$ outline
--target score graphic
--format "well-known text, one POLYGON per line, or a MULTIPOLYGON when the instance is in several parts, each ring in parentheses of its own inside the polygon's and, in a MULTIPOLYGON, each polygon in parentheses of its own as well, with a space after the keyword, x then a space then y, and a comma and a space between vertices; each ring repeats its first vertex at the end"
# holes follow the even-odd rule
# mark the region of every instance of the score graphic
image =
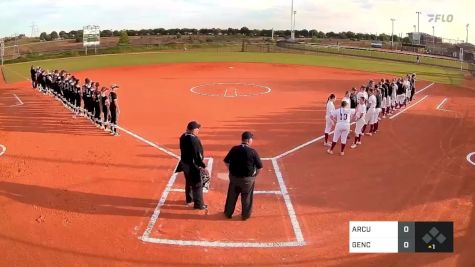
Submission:
POLYGON ((351 221, 349 225, 349 249, 350 253, 398 253, 431 252, 453 252, 453 222, 408 222, 386 221, 351 221))

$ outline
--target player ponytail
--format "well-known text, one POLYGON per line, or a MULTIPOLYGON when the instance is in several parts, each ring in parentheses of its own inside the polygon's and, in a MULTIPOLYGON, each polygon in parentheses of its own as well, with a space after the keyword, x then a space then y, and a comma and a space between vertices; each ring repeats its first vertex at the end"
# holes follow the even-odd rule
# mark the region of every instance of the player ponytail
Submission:
POLYGON ((331 100, 335 99, 335 95, 333 94, 331 94, 328 98, 326 103, 327 103, 331 100))

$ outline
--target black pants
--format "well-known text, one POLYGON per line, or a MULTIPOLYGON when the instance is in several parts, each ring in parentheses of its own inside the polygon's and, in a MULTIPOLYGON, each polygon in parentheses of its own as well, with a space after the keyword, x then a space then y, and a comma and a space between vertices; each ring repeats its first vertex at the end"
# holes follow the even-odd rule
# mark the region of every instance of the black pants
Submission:
POLYGON ((255 182, 255 177, 237 177, 230 175, 229 179, 230 179, 224 212, 227 217, 231 217, 233 215, 238 197, 241 195, 242 217, 244 220, 250 217, 252 212, 253 198, 253 194, 255 182))
POLYGON ((415 95, 415 89, 416 91, 415 87, 413 88, 412 88, 411 92, 410 101, 414 100, 413 99, 414 93, 415 95))
POLYGON ((194 202, 194 207, 197 208, 204 206, 203 193, 203 189, 200 174, 198 169, 197 171, 195 167, 181 162, 186 182, 185 185, 185 191, 186 203, 194 202))

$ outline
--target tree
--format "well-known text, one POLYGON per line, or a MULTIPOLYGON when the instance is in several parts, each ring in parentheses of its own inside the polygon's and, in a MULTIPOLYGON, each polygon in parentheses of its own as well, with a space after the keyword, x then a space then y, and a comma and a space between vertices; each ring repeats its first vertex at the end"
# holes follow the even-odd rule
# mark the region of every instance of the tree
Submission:
POLYGON ((41 40, 45 41, 47 36, 47 33, 46 32, 42 32, 40 35, 40 40, 41 40))
POLYGON ((129 39, 128 34, 126 30, 122 30, 120 35, 119 42, 120 45, 128 45, 129 43, 129 39))
POLYGON ((52 31, 50 35, 51 39, 51 40, 55 40, 59 38, 59 36, 57 32, 56 31, 52 31))
POLYGON ((76 42, 83 42, 83 30, 80 30, 76 32, 75 39, 76 42))
POLYGON ((249 28, 245 27, 243 27, 240 29, 240 33, 244 35, 249 35, 250 33, 250 32, 249 28))
POLYGON ((116 30, 113 31, 113 36, 120 36, 120 32, 116 30))
POLYGON ((113 36, 113 32, 110 30, 103 30, 100 32, 100 36, 103 37, 111 37, 113 36))
POLYGON ((63 39, 68 39, 68 34, 64 31, 60 31, 59 33, 59 37, 63 39))
POLYGON ((52 38, 50 34, 47 34, 45 38, 46 41, 51 41, 52 39, 52 38))

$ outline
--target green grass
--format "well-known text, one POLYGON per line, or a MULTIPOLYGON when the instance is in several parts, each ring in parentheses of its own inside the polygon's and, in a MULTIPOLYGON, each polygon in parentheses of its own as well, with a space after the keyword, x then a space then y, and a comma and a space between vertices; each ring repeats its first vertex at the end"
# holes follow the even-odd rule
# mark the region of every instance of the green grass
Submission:
POLYGON ((64 69, 70 71, 77 71, 89 69, 104 68, 120 66, 126 66, 171 63, 204 62, 255 62, 308 65, 315 66, 322 66, 398 75, 402 75, 413 72, 418 74, 418 79, 426 80, 440 83, 456 85, 460 84, 463 80, 463 74, 457 70, 425 65, 421 65, 383 60, 361 58, 346 56, 324 54, 314 55, 310 55, 283 53, 221 52, 217 49, 211 48, 209 50, 194 52, 157 52, 130 54, 121 54, 65 58, 10 64, 4 66, 4 76, 9 83, 25 80, 29 75, 29 68, 31 65, 40 66, 47 69, 64 69))

